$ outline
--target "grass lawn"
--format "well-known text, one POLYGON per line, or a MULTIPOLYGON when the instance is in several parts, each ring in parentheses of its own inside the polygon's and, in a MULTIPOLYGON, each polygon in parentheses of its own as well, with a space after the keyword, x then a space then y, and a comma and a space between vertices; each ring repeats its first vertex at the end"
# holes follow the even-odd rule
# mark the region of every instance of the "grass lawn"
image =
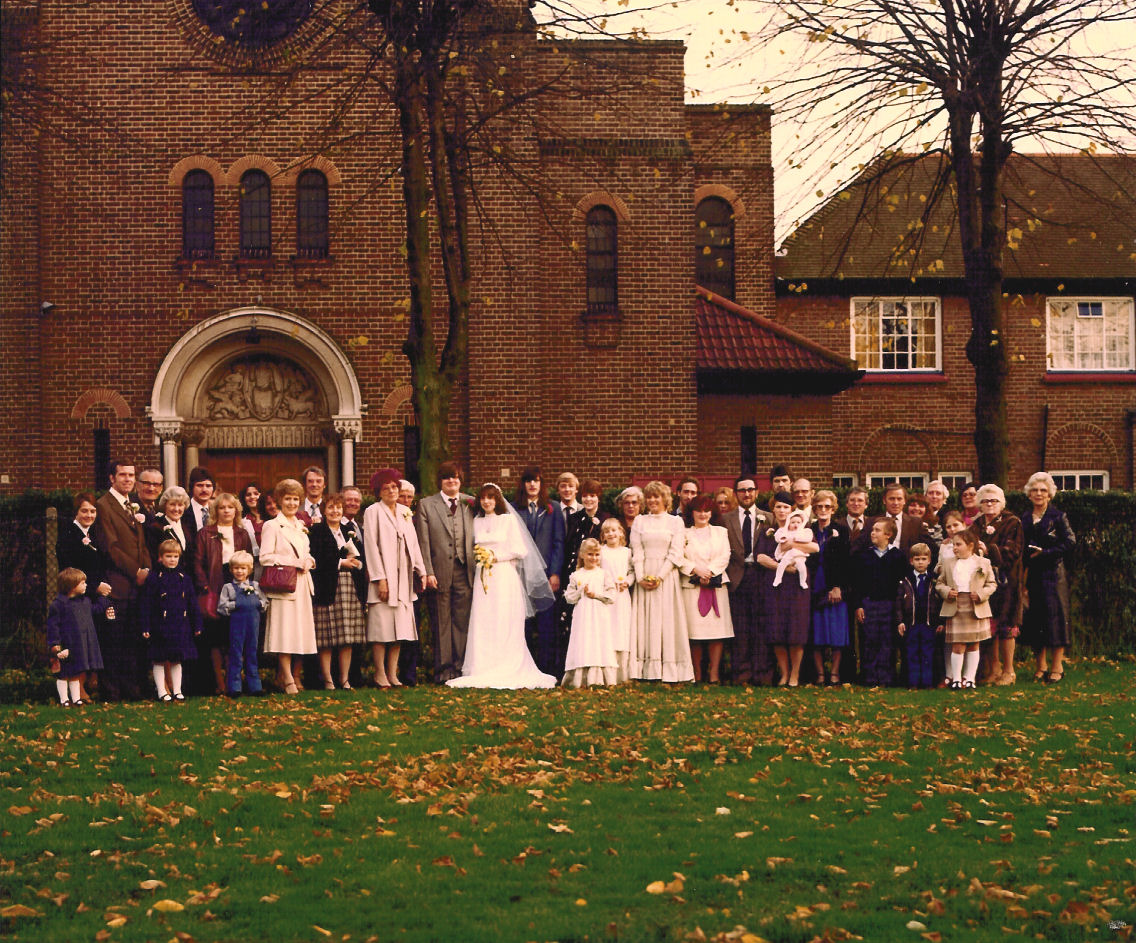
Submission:
POLYGON ((95 706, 71 711, 45 705, 0 708, 0 934, 14 940, 525 941, 844 940, 1118 939, 1136 923, 1136 761, 1132 663, 1080 663, 1060 686, 1019 685, 967 693, 806 689, 787 691, 641 686, 587 692, 365 691, 253 700, 95 706))

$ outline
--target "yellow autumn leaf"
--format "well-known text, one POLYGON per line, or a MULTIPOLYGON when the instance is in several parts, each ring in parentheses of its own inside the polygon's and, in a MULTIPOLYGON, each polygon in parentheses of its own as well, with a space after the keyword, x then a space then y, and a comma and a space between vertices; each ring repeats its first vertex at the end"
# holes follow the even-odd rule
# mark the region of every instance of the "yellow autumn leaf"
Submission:
POLYGON ((163 913, 174 913, 184 911, 184 905, 177 901, 170 899, 163 899, 153 903, 153 909, 163 913))
POLYGON ((144 890, 153 890, 159 888, 164 888, 167 886, 165 882, 155 879, 141 881, 139 887, 144 890))
POLYGON ((27 917, 36 917, 41 916, 41 912, 28 907, 24 905, 17 904, 0 909, 0 917, 6 918, 27 917))

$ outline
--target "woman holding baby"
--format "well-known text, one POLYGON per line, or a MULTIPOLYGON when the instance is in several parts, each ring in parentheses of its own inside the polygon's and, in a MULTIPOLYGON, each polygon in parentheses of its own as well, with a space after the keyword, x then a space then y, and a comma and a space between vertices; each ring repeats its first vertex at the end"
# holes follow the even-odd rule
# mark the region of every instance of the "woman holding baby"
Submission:
POLYGON ((805 570, 807 555, 817 553, 819 549, 803 512, 795 511, 793 497, 783 490, 774 496, 772 504, 774 525, 761 531, 754 547, 754 559, 763 569, 762 594, 766 642, 773 647, 780 675, 778 686, 798 687, 800 665, 810 630, 810 591, 805 570), (801 515, 791 521, 792 514, 801 515))

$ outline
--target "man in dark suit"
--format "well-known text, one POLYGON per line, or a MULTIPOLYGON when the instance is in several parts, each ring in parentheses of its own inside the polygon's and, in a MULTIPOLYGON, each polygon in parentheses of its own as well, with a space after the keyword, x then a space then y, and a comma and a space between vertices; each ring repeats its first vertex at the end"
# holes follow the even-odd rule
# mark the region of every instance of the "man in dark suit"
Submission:
POLYGON ((875 519, 866 514, 869 495, 866 489, 855 485, 847 493, 845 498, 846 514, 842 522, 848 527, 850 538, 850 550, 852 555, 869 544, 871 527, 875 519))
POLYGON ((186 548, 182 563, 187 572, 192 573, 196 548, 198 532, 210 523, 209 508, 216 489, 214 478, 206 468, 198 466, 190 471, 187 483, 187 490, 190 496, 190 501, 183 515, 181 523, 186 537, 186 548))
POLYGON ((147 524, 152 523, 158 511, 157 504, 163 490, 164 475, 159 469, 152 467, 145 467, 138 473, 136 485, 137 495, 137 502, 141 505, 142 513, 147 517, 147 524))
POLYGON ((767 514, 755 506, 757 494, 756 483, 752 476, 743 475, 736 480, 734 487, 738 508, 725 518, 731 553, 727 570, 730 610, 734 625, 733 660, 733 681, 739 684, 769 684, 772 679, 772 667, 761 624, 760 569, 754 559, 753 550, 761 529, 768 526, 767 514))
POLYGON ((113 461, 108 465, 110 490, 96 501, 95 542, 104 555, 104 578, 111 588, 109 599, 115 616, 99 622, 99 640, 104 660, 104 669, 100 681, 105 700, 137 699, 142 696, 141 680, 144 673, 143 647, 141 637, 136 628, 135 602, 138 591, 149 575, 151 563, 144 534, 144 516, 139 505, 130 498, 135 485, 135 468, 132 462, 113 461))
POLYGON ((303 471, 300 479, 305 491, 305 497, 297 516, 310 527, 313 523, 317 523, 323 520, 323 502, 326 485, 326 474, 320 466, 310 466, 303 471))
MULTIPOLYGON (((541 470, 531 465, 522 472, 515 505, 545 563, 545 570, 550 586, 559 601, 560 587, 560 573, 563 562, 565 525, 562 513, 545 499, 542 493, 541 470)), ((559 679, 563 676, 567 649, 567 638, 558 632, 555 606, 538 613, 526 622, 526 637, 535 661, 540 670, 559 679)))
POLYGON ((899 549, 906 558, 912 545, 927 540, 922 520, 906 513, 907 495, 905 486, 893 482, 886 487, 884 497, 885 517, 892 519, 898 530, 890 545, 899 549))
POLYGON ((418 505, 415 524, 426 570, 426 602, 434 635, 434 682, 441 683, 460 676, 465 655, 476 561, 474 556, 472 499, 460 493, 462 472, 455 462, 444 462, 439 466, 437 478, 440 491, 423 498, 418 505))

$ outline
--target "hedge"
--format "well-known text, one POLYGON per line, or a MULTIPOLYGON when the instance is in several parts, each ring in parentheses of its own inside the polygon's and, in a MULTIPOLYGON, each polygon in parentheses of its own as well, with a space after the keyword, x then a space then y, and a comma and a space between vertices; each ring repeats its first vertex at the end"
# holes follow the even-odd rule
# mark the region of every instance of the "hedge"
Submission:
MULTIPOLYGON (((1136 493, 1112 491, 1108 492, 1061 492, 1053 503, 1067 514, 1078 541, 1069 561, 1071 579, 1074 655, 1111 657, 1136 651, 1136 493)), ((46 544, 46 512, 50 506, 57 510, 61 524, 72 519, 73 495, 69 491, 35 492, 0 499, 0 532, 5 536, 0 546, 0 669, 27 669, 44 665, 44 620, 49 599, 47 581, 55 576, 54 554, 49 561, 46 544)), ((1023 492, 1007 493, 1008 508, 1018 515, 1029 513, 1029 500, 1023 492)), ((869 514, 882 513, 883 489, 870 491, 869 514)), ((604 493, 601 505, 613 511, 617 488, 604 493)), ((769 495, 758 500, 764 505, 769 495)))

